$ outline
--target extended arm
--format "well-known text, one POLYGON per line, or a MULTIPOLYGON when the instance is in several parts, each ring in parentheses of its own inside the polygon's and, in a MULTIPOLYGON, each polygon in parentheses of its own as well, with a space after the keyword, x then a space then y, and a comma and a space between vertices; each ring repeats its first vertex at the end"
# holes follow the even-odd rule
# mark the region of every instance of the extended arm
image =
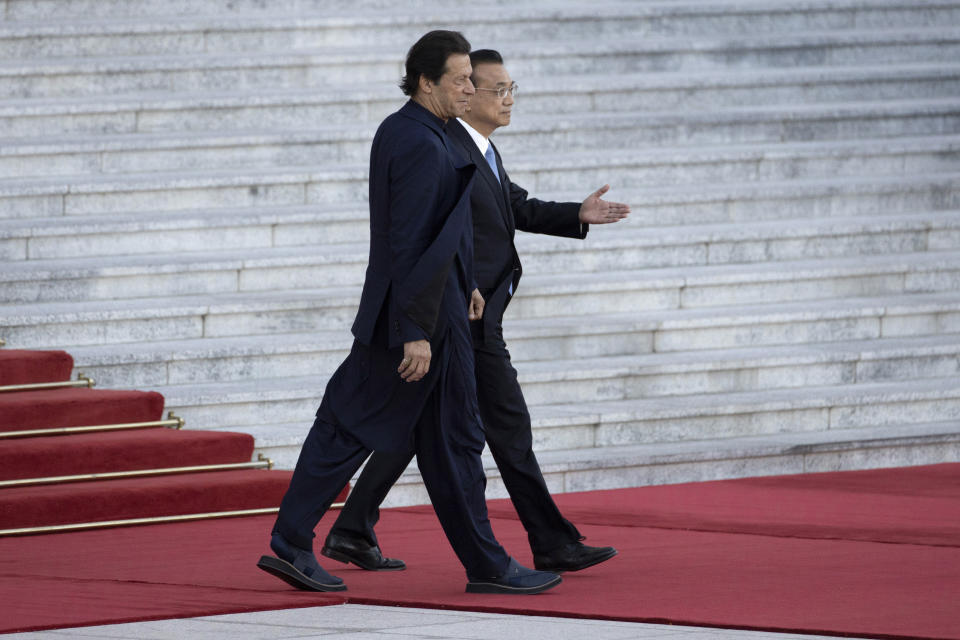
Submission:
POLYGON ((510 187, 511 206, 517 230, 571 238, 585 238, 589 224, 605 224, 617 222, 627 217, 630 211, 629 205, 603 200, 602 196, 610 189, 609 185, 605 185, 590 195, 581 203, 558 203, 529 198, 526 190, 511 182, 510 187))

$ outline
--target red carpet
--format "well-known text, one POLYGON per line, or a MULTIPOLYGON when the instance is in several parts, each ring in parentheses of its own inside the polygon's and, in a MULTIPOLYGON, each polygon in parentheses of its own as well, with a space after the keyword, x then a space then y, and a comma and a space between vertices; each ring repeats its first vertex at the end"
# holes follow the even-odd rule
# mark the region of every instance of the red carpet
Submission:
POLYGON ((291 472, 259 470, 254 469, 181 474, 165 476, 12 488, 0 490, 0 528, 18 528, 111 520, 277 507, 289 483, 291 472))
MULTIPOLYGON (((379 533, 386 554, 404 558, 411 568, 404 572, 373 574, 328 561, 325 565, 346 580, 350 590, 341 594, 300 593, 253 567, 266 548, 272 517, 263 517, 0 539, 0 593, 5 609, 0 632, 350 602, 434 607, 872 637, 960 639, 960 464, 890 470, 795 476, 560 495, 556 500, 592 543, 617 545, 621 555, 585 572, 565 575, 564 583, 550 593, 527 597, 466 595, 464 577, 432 514, 421 507, 385 510, 379 533)), ((532 562, 523 531, 505 500, 491 503, 491 519, 498 537, 521 562, 532 562)), ((317 529, 325 533, 331 517, 317 529)))
POLYGON ((98 473, 202 465, 250 462, 254 448, 253 436, 240 433, 153 428, 141 430, 75 434, 68 436, 15 439, 0 444, 5 463, 0 468, 0 480, 98 473))
MULTIPOLYGON (((0 481, 21 483, 0 487, 0 530, 92 523, 125 519, 159 517, 277 507, 289 481, 290 472, 255 469, 222 469, 199 472, 192 467, 249 463, 255 447, 251 435, 218 431, 176 430, 159 428, 33 436, 0 440, 0 481), (88 477, 81 482, 63 482, 62 476, 118 473, 149 470, 155 477, 112 479, 88 477), (23 487, 23 481, 45 478, 43 483, 23 487)), ((108 425, 161 420, 165 398, 157 392, 60 388, 56 389, 0 392, 0 432, 12 433, 35 429, 108 425)), ((69 380, 73 359, 63 351, 0 351, 0 382, 8 385, 69 380)))
POLYGON ((45 351, 0 349, 0 386, 52 382, 60 382, 69 380, 73 365, 73 358, 64 351, 45 351))
POLYGON ((163 395, 153 392, 76 388, 10 393, 0 393, 0 431, 7 431, 152 421, 161 420, 164 403, 163 395))

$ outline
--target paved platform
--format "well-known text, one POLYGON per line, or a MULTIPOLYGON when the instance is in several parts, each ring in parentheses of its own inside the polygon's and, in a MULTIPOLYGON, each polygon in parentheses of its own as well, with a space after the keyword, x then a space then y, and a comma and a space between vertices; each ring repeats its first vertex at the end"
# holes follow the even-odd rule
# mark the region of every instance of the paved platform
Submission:
POLYGON ((355 640, 453 639, 498 640, 521 638, 528 640, 640 640, 666 638, 682 640, 817 640, 828 636, 805 635, 583 619, 531 616, 346 604, 340 605, 88 627, 6 635, 9 640, 62 640, 66 638, 88 638, 146 640, 209 638, 253 639, 312 638, 355 640))

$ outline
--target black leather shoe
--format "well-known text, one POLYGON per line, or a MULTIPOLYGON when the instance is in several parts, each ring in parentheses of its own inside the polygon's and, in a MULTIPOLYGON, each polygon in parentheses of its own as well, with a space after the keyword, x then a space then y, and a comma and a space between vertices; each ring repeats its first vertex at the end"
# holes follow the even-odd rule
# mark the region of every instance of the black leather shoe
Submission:
POLYGON ((344 563, 352 563, 367 571, 396 571, 403 570, 407 567, 402 560, 383 557, 378 546, 372 546, 368 542, 333 534, 329 534, 321 551, 322 555, 344 563))
POLYGON ((503 575, 493 578, 479 578, 468 576, 469 581, 466 587, 467 593, 519 594, 533 594, 542 592, 554 587, 562 582, 562 578, 552 573, 541 571, 537 571, 524 567, 511 558, 506 571, 503 575))
POLYGON ((617 550, 612 547, 593 547, 585 545, 580 542, 573 542, 544 554, 534 554, 534 566, 539 570, 556 572, 579 571, 603 562, 617 555, 617 550))

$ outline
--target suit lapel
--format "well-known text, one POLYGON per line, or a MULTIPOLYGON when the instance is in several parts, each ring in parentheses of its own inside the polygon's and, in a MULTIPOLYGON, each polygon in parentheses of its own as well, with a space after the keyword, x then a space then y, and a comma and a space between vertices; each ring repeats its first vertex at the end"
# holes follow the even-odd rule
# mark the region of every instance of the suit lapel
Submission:
POLYGON ((492 192, 500 197, 494 197, 507 230, 512 234, 514 227, 505 185, 507 184, 498 153, 496 153, 498 170, 500 175, 500 181, 494 174, 471 136, 457 120, 451 119, 447 127, 448 131, 468 153, 471 161, 478 166, 478 171, 486 181, 492 192))

